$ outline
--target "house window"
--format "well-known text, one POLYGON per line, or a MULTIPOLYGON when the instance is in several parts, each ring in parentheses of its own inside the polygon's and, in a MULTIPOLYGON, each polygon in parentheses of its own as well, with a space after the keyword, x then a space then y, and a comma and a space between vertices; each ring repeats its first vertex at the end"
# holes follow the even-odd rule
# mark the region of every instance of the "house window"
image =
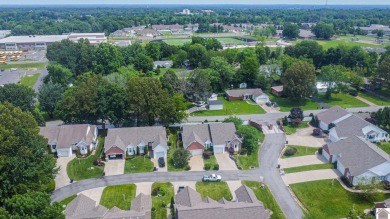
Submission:
POLYGON ((56 149, 56 145, 52 145, 52 149, 55 150, 56 149))

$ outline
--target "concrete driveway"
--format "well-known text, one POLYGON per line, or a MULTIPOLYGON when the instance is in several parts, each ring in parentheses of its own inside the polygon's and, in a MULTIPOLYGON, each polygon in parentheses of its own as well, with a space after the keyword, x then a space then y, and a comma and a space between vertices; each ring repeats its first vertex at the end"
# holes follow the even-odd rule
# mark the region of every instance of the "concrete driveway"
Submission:
POLYGON ((322 155, 308 155, 306 156, 302 156, 289 158, 281 159, 281 157, 278 161, 280 165, 280 168, 288 168, 302 166, 308 165, 319 164, 327 163, 325 159, 325 158, 322 157, 322 155))
POLYGON ((226 181, 227 184, 231 193, 233 198, 232 201, 236 200, 236 196, 235 191, 242 185, 241 181, 226 181))
POLYGON ((180 182, 170 182, 173 184, 174 188, 174 193, 177 194, 179 187, 182 186, 186 187, 187 186, 195 190, 196 190, 196 181, 182 181, 180 182))
POLYGON ((151 189, 153 182, 143 182, 141 183, 135 183, 136 187, 136 196, 140 194, 141 193, 145 194, 146 195, 151 195, 151 189))
POLYGON ((83 191, 77 194, 77 195, 81 194, 85 195, 95 201, 96 201, 96 207, 100 202, 100 198, 101 200, 102 193, 105 187, 99 187, 97 188, 91 189, 83 191))
POLYGON ((325 143, 326 145, 326 138, 324 137, 321 138, 312 136, 313 130, 315 128, 311 127, 307 127, 309 128, 298 129, 297 132, 291 135, 286 135, 286 141, 287 139, 289 145, 297 145, 313 147, 322 147, 325 143))
POLYGON ((70 184, 70 180, 67 174, 67 165, 71 160, 75 158, 75 155, 74 155, 70 157, 61 157, 57 158, 56 162, 56 166, 59 167, 59 170, 55 177, 55 189, 57 189, 66 186, 70 184))
POLYGON ((191 167, 190 171, 203 171, 204 165, 204 161, 202 155, 195 155, 191 157, 189 161, 189 166, 191 167))
POLYGON ((157 171, 160 172, 165 172, 169 171, 167 169, 167 164, 168 166, 167 161, 167 157, 164 157, 165 162, 165 166, 163 167, 159 167, 158 160, 159 159, 155 159, 153 157, 151 160, 153 163, 156 168, 157 166, 157 171))
POLYGON ((285 184, 288 185, 296 183, 306 182, 313 181, 328 179, 337 179, 340 175, 337 170, 333 169, 326 169, 322 170, 317 170, 300 172, 287 174, 283 175, 282 178, 285 184))
POLYGON ((105 174, 106 176, 117 175, 124 174, 124 172, 125 160, 123 159, 117 160, 109 160, 109 161, 105 163, 105 169, 104 167, 105 174))
POLYGON ((238 170, 238 169, 235 163, 232 159, 229 158, 229 154, 228 153, 225 153, 221 154, 215 154, 215 159, 216 157, 217 162, 219 165, 219 170, 238 170))

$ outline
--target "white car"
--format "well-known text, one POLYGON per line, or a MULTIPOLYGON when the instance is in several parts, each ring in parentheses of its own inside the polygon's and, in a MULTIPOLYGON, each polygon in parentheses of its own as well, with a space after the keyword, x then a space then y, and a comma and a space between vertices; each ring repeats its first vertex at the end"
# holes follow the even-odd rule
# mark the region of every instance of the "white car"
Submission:
POLYGON ((219 182, 221 181, 221 177, 220 175, 212 174, 210 175, 204 175, 202 179, 203 182, 219 182))

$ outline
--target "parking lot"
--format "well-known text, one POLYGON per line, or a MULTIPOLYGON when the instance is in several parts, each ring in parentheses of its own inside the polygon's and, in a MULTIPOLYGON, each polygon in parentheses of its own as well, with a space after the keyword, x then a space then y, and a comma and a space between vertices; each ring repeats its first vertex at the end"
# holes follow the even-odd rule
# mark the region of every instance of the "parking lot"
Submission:
MULTIPOLYGON (((14 71, 8 70, 3 70, 5 71, 0 71, 0 85, 8 84, 13 83, 18 83, 22 77, 27 75, 28 74, 33 74, 35 73, 24 70, 18 70, 14 71)), ((1 65, 0 67, 1 69, 1 65)))

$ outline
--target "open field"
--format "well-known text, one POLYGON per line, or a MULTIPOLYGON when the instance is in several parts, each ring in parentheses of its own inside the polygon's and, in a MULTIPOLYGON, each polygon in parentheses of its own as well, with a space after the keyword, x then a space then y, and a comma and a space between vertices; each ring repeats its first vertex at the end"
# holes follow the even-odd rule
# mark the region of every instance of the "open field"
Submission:
POLYGON ((219 201, 222 197, 223 198, 230 201, 232 200, 232 195, 226 182, 197 182, 196 185, 196 190, 201 194, 202 198, 209 197, 212 199, 219 201))
POLYGON ((317 94, 319 95, 315 96, 323 102, 332 107, 337 105, 341 107, 342 108, 364 107, 366 107, 369 105, 357 99, 351 95, 344 93, 332 93, 331 98, 327 100, 323 94, 317 94))
POLYGON ((301 103, 293 102, 286 98, 278 97, 275 96, 271 94, 269 95, 271 103, 272 102, 276 102, 279 106, 281 112, 288 112, 294 107, 301 107, 302 110, 312 110, 319 109, 320 107, 316 102, 309 99, 305 99, 305 101, 301 103))
POLYGON ((168 45, 175 46, 180 46, 185 44, 186 43, 190 43, 191 41, 191 39, 166 39, 162 41, 168 44, 168 45))
POLYGON ((29 88, 32 88, 35 84, 37 81, 39 77, 40 73, 36 73, 33 75, 27 75, 21 78, 20 83, 20 84, 25 86, 29 88))
MULTIPOLYGON (((379 44, 373 41, 372 43, 363 42, 359 41, 353 41, 349 40, 352 39, 349 37, 348 39, 344 38, 343 38, 339 40, 314 40, 319 43, 318 44, 322 45, 323 49, 327 50, 328 49, 334 47, 336 47, 340 45, 355 46, 369 47, 376 48, 381 48, 386 46, 390 44, 379 44)), ((291 42, 295 45, 303 40, 296 40, 291 42)), ((357 36, 360 40, 370 41, 373 39, 362 39, 361 36, 357 36)))
POLYGON ((136 185, 134 184, 123 184, 125 185, 121 185, 109 186, 104 189, 101 197, 100 204, 109 209, 110 209, 115 206, 123 210, 129 210, 131 206, 131 202, 134 198, 136 193, 136 185))

